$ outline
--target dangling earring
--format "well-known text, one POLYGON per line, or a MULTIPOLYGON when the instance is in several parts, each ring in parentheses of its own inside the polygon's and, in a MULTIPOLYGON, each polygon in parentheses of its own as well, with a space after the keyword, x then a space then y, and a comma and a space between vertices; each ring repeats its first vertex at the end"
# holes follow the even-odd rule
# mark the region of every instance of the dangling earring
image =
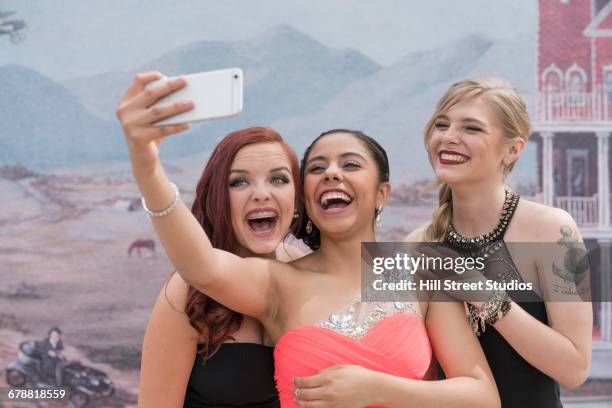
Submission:
POLYGON ((376 213, 375 224, 376 228, 380 228, 382 226, 381 215, 382 211, 382 207, 378 207, 380 208, 377 208, 376 213))
POLYGON ((313 226, 311 220, 308 220, 307 225, 306 223, 306 227, 305 229, 307 234, 310 234, 312 232, 313 226))

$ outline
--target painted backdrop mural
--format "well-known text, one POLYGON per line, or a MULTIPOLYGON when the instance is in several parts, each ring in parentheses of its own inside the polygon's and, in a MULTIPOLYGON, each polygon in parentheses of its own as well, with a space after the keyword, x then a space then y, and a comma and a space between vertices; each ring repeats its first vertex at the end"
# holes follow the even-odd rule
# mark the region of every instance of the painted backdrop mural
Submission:
MULTIPOLYGON (((430 217, 433 203, 418 199, 419 188, 433 177, 422 143, 422 129, 440 95, 453 81, 472 76, 499 76, 512 82, 526 99, 536 125, 533 137, 509 183, 524 196, 566 209, 578 220, 586 239, 594 245, 612 238, 610 203, 610 110, 612 75, 612 2, 605 0, 496 1, 495 6, 484 0, 459 5, 451 0, 428 2, 383 1, 285 2, 272 0, 254 3, 234 1, 112 1, 45 0, 34 2, 0 0, 0 291, 0 368, 7 373, 0 383, 23 381, 17 362, 29 361, 44 381, 53 382, 57 373, 36 351, 42 349, 62 357, 65 385, 78 373, 84 374, 91 392, 72 403, 78 406, 136 406, 141 341, 153 301, 172 269, 139 203, 139 194, 131 177, 125 144, 114 112, 119 97, 137 72, 154 69, 170 76, 236 66, 245 72, 244 112, 238 117, 197 125, 187 134, 167 141, 163 153, 171 176, 187 202, 193 199, 194 187, 212 146, 232 129, 264 124, 277 128, 300 155, 307 144, 322 131, 336 127, 360 129, 377 138, 390 153, 393 195, 384 213, 379 239, 399 240, 430 217)), ((610 399, 609 372, 612 312, 609 304, 595 304, 596 328, 594 337, 601 351, 594 353, 592 379, 576 391, 563 393, 568 401, 598 395, 610 399)))

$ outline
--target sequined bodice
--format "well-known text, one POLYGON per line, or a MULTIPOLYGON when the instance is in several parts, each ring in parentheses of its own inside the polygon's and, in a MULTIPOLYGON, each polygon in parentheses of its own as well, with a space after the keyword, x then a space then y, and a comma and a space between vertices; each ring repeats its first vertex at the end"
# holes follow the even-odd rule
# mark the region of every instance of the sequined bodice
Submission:
POLYGON ((412 313, 420 317, 419 306, 417 302, 362 302, 356 298, 354 301, 341 310, 318 322, 314 326, 332 330, 342 335, 356 339, 360 339, 377 323, 386 317, 399 313, 412 313))

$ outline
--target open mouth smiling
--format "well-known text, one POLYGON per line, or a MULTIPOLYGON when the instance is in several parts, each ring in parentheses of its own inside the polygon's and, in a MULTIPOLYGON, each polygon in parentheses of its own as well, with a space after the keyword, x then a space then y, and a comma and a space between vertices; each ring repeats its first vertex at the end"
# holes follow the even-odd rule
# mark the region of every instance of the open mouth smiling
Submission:
POLYGON ((341 190, 336 189, 334 190, 330 190, 324 191, 321 195, 319 199, 319 204, 324 211, 335 212, 341 211, 347 207, 353 202, 353 198, 347 193, 341 190))
POLYGON ((277 224, 279 216, 277 211, 272 208, 264 208, 262 209, 257 209, 249 211, 246 216, 245 219, 249 228, 254 234, 263 236, 271 234, 277 224))
POLYGON ((438 155, 440 163, 453 165, 460 164, 467 162, 471 158, 468 156, 457 152, 445 150, 441 150, 438 155))

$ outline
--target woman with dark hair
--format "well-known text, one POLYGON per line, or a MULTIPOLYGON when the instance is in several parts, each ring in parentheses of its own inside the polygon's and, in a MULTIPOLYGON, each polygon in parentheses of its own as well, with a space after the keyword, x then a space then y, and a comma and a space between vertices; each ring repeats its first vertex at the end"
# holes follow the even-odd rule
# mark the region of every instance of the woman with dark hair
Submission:
MULTIPOLYGON (((164 286, 158 297, 148 323, 143 345, 139 401, 140 407, 277 407, 279 403, 274 384, 272 347, 265 344, 263 328, 257 320, 230 309, 184 282, 176 272, 164 286)), ((215 148, 196 187, 196 196, 190 211, 198 225, 209 236, 214 247, 243 257, 256 256, 284 259, 300 257, 299 251, 283 242, 290 229, 296 233, 300 225, 300 209, 299 171, 297 159, 292 150, 275 131, 269 128, 248 128, 228 134, 215 148)), ((147 105, 141 100, 144 81, 157 74, 142 74, 122 99, 120 116, 127 138, 156 131, 152 124, 154 118, 146 115, 147 105)), ((152 165, 158 159, 154 153, 150 158, 152 165)))
MULTIPOLYGON (((347 407, 364 406, 414 407, 429 406, 492 408, 499 406, 499 399, 493 379, 483 354, 466 321, 462 319, 463 305, 456 303, 385 302, 370 304, 359 302, 361 266, 361 242, 375 241, 374 224, 390 193, 388 160, 384 151, 375 141, 359 132, 336 130, 322 135, 309 149, 304 159, 304 202, 310 219, 303 232, 311 234, 317 226, 320 245, 313 253, 288 264, 260 257, 244 257, 214 247, 209 236, 182 202, 163 170, 157 152, 160 138, 182 131, 183 127, 166 126, 150 132, 126 132, 134 174, 147 207, 153 209, 151 220, 166 251, 177 271, 189 284, 235 311, 258 319, 276 344, 275 352, 276 378, 281 406, 347 407), (421 381, 430 364, 432 347, 448 378, 440 381, 421 381)), ((187 110, 193 105, 186 103, 158 107, 156 114, 150 111, 141 115, 160 119, 187 110)), ((180 87, 180 82, 150 92, 143 96, 145 106, 180 87)), ((142 90, 146 83, 157 78, 151 75, 140 79, 137 89, 142 90)), ((118 112, 120 118, 128 116, 121 106, 118 112)))
POLYGON ((453 84, 441 98, 425 129, 425 143, 439 188, 439 203, 430 222, 407 237, 408 241, 442 242, 460 254, 469 253, 487 257, 485 274, 501 283, 516 282, 532 285, 533 290, 502 290, 490 293, 489 299, 466 298, 470 322, 479 339, 495 378, 504 408, 557 408, 562 406, 559 394, 559 383, 568 388, 577 387, 585 381, 589 371, 592 342, 592 307, 590 302, 588 276, 585 263, 564 262, 563 258, 569 255, 577 260, 586 254, 574 219, 563 210, 521 199, 505 185, 506 177, 517 161, 531 132, 531 124, 526 105, 514 87, 504 81, 496 79, 469 79, 453 84))

